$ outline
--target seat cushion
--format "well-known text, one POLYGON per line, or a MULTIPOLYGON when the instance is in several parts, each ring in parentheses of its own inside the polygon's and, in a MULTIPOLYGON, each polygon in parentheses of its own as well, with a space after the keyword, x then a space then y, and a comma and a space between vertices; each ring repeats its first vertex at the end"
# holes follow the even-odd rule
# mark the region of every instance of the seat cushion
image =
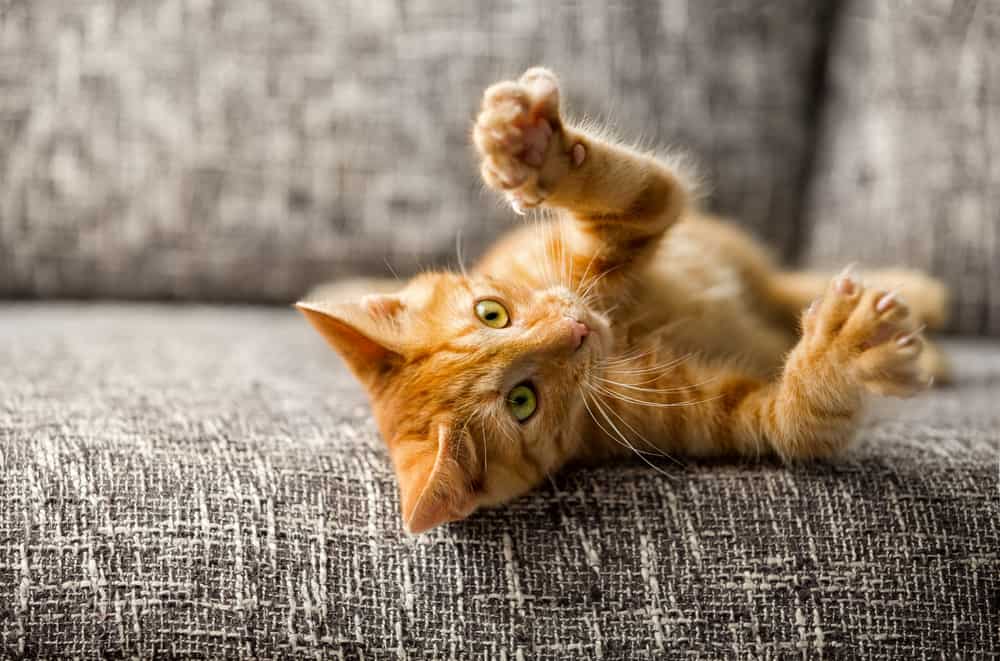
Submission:
POLYGON ((836 462, 792 467, 734 462, 663 465, 666 476, 636 462, 570 471, 513 504, 413 538, 402 533, 393 476, 362 395, 333 354, 292 310, 276 308, 50 304, 4 304, 0 317, 0 655, 271 657, 581 659, 756 656, 915 658, 927 655, 982 657, 1000 648, 997 480, 1000 445, 1000 343, 953 341, 948 345, 957 362, 958 384, 910 401, 880 403, 853 450, 836 462))

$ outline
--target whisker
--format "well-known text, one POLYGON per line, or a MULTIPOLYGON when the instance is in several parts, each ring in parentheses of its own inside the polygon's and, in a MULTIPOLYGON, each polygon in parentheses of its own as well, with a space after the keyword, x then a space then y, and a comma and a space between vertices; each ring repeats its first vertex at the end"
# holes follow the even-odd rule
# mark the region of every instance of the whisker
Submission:
POLYGON ((581 278, 575 283, 574 292, 582 298, 586 298, 579 292, 586 281, 592 267, 598 255, 598 251, 593 251, 590 259, 581 278))
POLYGON ((469 278, 464 261, 464 257, 462 249, 461 236, 461 228, 459 227, 456 233, 456 252, 458 264, 461 273, 465 278, 469 278))
MULTIPOLYGON (((651 365, 644 367, 634 367, 634 365, 653 354, 653 350, 619 360, 609 360, 602 363, 602 367, 607 371, 622 375, 642 374, 654 371, 660 370, 660 366, 656 365, 651 365)), ((667 365, 662 371, 664 371, 671 366, 667 365)))
POLYGON ((619 356, 607 359, 602 362, 606 365, 630 362, 653 353, 652 349, 644 351, 641 351, 641 347, 637 347, 624 353, 619 356))
POLYGON ((593 388, 598 392, 621 401, 638 405, 654 408, 668 408, 693 406, 705 403, 721 398, 723 395, 719 395, 701 400, 694 400, 682 402, 652 402, 628 396, 605 388, 597 384, 593 384, 593 388))
MULTIPOLYGON (((483 458, 483 474, 485 475, 488 470, 488 463, 487 458, 488 450, 485 433, 482 436, 483 458)), ((467 433, 472 420, 472 415, 466 419, 461 431, 463 435, 467 433)))
MULTIPOLYGON (((609 366, 611 370, 616 374, 629 375, 643 374, 656 371, 661 372, 668 370, 690 359, 695 354, 692 352, 683 356, 666 361, 662 363, 654 364, 646 367, 630 369, 617 368, 609 366)), ((632 359, 633 362, 638 359, 632 359)), ((646 355, 653 352, 648 352, 646 355)))
POLYGON ((383 261, 386 266, 397 281, 401 280, 398 274, 394 269, 388 259, 388 257, 384 256, 383 261))
MULTIPOLYGON (((595 377, 602 382, 632 390, 651 393, 673 393, 682 392, 690 389, 704 386, 715 381, 717 377, 712 377, 704 381, 694 384, 665 388, 647 388, 616 381, 601 377, 595 377)), ((658 377, 654 377, 653 380, 658 377)))
POLYGON ((608 410, 623 424, 650 447, 651 451, 642 451, 643 453, 668 459, 680 466, 684 467, 684 464, 652 443, 637 430, 623 417, 615 411, 613 407, 608 406, 608 410))
MULTIPOLYGON (((643 452, 638 451, 633 445, 632 446, 620 431, 609 418, 600 405, 596 396, 593 402, 608 423, 615 430, 616 434, 611 434, 596 418, 591 411, 591 417, 600 428, 614 440, 625 447, 629 449, 644 462, 657 472, 670 479, 674 477, 648 459, 643 452)), ((589 411, 590 411, 585 394, 583 400, 589 411)))
POLYGON ((581 295, 581 298, 586 298, 594 288, 599 283, 605 278, 617 270, 622 265, 616 265, 596 275, 586 288, 581 295))
MULTIPOLYGON (((582 390, 580 392, 584 405, 595 424, 613 440, 620 445, 629 449, 641 456, 626 440, 623 444, 616 435, 611 433, 597 418, 594 414, 588 402, 587 393, 582 390)), ((596 395, 593 402, 596 408, 597 405, 598 407, 596 395)))
POLYGON ((511 444, 511 446, 517 446, 517 440, 511 436, 502 417, 502 412, 495 407, 489 407, 487 410, 490 417, 490 422, 492 426, 500 430, 500 431, 511 444))
POLYGON ((634 369, 625 369, 610 367, 605 369, 605 373, 610 373, 617 377, 643 377, 633 383, 632 385, 642 386, 654 382, 663 377, 665 373, 674 367, 670 362, 661 365, 657 365, 652 368, 634 369))

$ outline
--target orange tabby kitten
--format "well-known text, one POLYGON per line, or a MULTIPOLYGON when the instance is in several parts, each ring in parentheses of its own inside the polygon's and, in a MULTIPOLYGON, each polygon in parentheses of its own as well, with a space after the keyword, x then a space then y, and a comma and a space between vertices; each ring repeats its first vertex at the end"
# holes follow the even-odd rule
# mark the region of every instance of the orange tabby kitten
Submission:
POLYGON ((912 396, 946 371, 942 355, 920 337, 922 326, 944 323, 946 291, 934 279, 906 270, 867 274, 868 287, 848 271, 834 277, 782 271, 742 231, 697 212, 682 176, 670 164, 565 123, 560 113, 558 80, 547 70, 534 67, 517 80, 498 83, 486 91, 473 134, 485 183, 506 195, 516 210, 538 206, 553 212, 547 223, 525 226, 500 241, 470 273, 433 272, 417 276, 397 293, 372 294, 350 303, 312 300, 297 306, 345 360, 367 391, 398 476, 404 525, 414 534, 520 496, 571 460, 599 461, 619 455, 774 455, 789 461, 825 457, 845 447, 854 435, 867 393, 912 396))

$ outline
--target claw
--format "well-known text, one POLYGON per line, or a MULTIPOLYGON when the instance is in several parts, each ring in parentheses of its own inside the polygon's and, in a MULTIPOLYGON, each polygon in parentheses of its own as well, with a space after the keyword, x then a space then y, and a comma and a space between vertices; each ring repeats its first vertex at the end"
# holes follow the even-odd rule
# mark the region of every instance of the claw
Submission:
POLYGON ((853 294, 856 288, 856 283, 849 277, 841 277, 837 282, 836 286, 839 293, 846 295, 850 295, 853 294))
POLYGON ((838 275, 839 278, 852 278, 855 270, 857 266, 857 262, 852 262, 847 264, 838 275))
POLYGON ((899 296, 899 291, 897 287, 896 289, 891 290, 877 301, 876 306, 876 312, 883 313, 889 309, 898 302, 902 302, 902 300, 899 296))
POLYGON ((839 292, 845 295, 851 295, 856 291, 857 285, 854 279, 854 270, 857 263, 849 263, 838 275, 836 281, 836 287, 839 292))
POLYGON ((926 325, 924 324, 897 339, 897 346, 904 347, 911 345, 925 329, 926 325))

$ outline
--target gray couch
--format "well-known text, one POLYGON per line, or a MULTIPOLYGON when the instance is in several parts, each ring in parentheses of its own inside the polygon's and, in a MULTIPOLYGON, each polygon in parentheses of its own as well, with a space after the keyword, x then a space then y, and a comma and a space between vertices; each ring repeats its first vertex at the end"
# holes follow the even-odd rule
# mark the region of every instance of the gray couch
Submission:
POLYGON ((631 7, 584 1, 548 9, 529 3, 445 6, 415 2, 144 2, 25 0, 0 4, 0 273, 0 425, 0 657, 655 659, 666 658, 996 658, 1000 645, 1000 186, 997 90, 1000 16, 988 3, 919 6, 855 1, 740 4, 670 0, 631 7), (481 86, 540 61, 562 72, 572 108, 611 115, 621 133, 689 146, 715 185, 709 206, 738 216, 788 260, 819 265, 905 263, 937 272, 957 291, 949 348, 957 382, 910 401, 878 401, 855 447, 840 460, 808 466, 723 462, 664 465, 667 477, 635 462, 569 471, 513 504, 413 538, 402 533, 392 473, 361 393, 334 355, 287 305, 314 282, 349 273, 381 274, 454 261, 456 233, 471 254, 502 230, 510 215, 480 192, 464 138, 481 86))

